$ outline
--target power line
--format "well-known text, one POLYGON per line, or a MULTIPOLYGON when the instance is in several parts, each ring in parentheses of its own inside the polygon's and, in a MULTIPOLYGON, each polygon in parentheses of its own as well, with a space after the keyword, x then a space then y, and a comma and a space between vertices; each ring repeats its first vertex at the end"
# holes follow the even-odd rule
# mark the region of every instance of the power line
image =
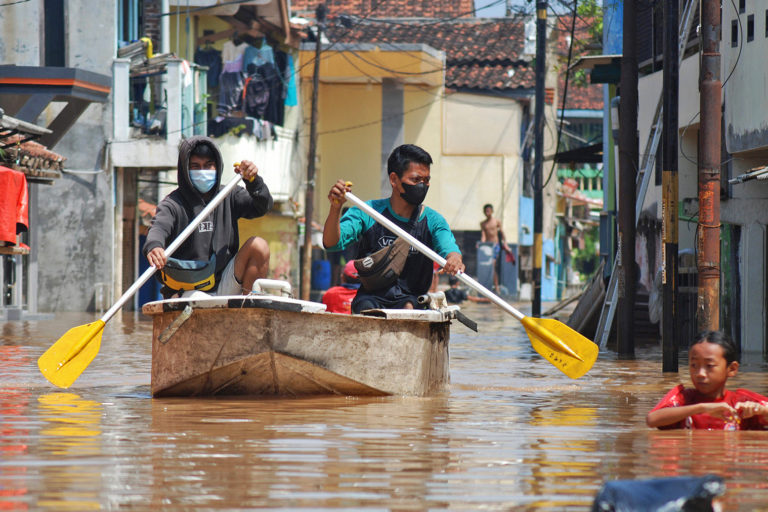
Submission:
MULTIPOLYGON (((574 46, 574 38, 576 21, 577 5, 577 0, 574 0, 573 13, 569 46, 568 58, 567 62, 561 112, 555 149, 555 154, 560 150, 560 146, 564 122, 567 95, 569 80, 573 46, 574 46)), ((553 158, 552 166, 548 178, 542 186, 542 189, 547 186, 554 172, 556 165, 556 159, 553 158)))

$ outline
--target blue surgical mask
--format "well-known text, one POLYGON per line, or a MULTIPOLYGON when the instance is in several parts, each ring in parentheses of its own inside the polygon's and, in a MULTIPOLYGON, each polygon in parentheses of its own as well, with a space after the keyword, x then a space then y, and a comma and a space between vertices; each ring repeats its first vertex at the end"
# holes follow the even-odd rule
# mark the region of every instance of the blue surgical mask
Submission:
POLYGON ((207 193, 215 186, 217 179, 217 171, 214 169, 202 169, 200 170, 190 170, 189 173, 191 182, 200 193, 207 193))

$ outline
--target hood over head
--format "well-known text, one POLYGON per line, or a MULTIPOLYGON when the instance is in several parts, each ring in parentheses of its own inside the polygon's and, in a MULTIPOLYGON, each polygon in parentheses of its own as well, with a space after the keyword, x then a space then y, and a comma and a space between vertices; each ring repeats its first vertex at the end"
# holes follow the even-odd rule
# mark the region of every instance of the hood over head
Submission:
POLYGON ((217 146, 212 139, 204 136, 192 136, 181 141, 179 148, 177 180, 180 190, 186 199, 193 203, 200 201, 203 196, 194 186, 191 181, 189 174, 189 160, 192 153, 195 148, 200 145, 206 145, 210 148, 213 155, 216 166, 217 176, 216 184, 212 190, 217 191, 220 187, 223 168, 223 163, 221 154, 217 146))

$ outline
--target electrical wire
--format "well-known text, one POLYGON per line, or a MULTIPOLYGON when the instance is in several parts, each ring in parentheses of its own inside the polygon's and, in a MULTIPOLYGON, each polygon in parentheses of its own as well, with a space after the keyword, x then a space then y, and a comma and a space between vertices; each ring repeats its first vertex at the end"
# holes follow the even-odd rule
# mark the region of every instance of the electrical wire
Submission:
POLYGON ((9 3, 0 4, 0 7, 12 6, 13 5, 29 2, 31 0, 16 0, 18 1, 8 2, 9 3))
POLYGON ((740 15, 734 0, 730 0, 732 5, 738 21, 739 31, 739 50, 737 56, 736 61, 725 81, 723 82, 722 87, 724 87, 730 79, 734 72, 739 62, 742 53, 743 45, 743 28, 741 22, 740 15))
MULTIPOLYGON (((721 87, 724 88, 726 84, 733 74, 740 61, 743 47, 743 29, 740 18, 738 9, 734 0, 730 0, 737 18, 739 27, 739 50, 734 64, 725 81, 723 82, 721 87)), ((684 139, 687 130, 694 121, 700 114, 700 111, 697 111, 688 123, 687 123, 680 136, 680 140, 684 139)), ((680 148, 680 153, 686 160, 695 165, 698 166, 699 162, 690 158, 685 152, 681 143, 680 148)), ((722 165, 733 159, 730 159, 720 164, 722 165)))
MULTIPOLYGON (((571 28, 569 47, 562 102, 560 121, 558 129, 555 150, 555 154, 560 150, 560 146, 564 121, 570 73, 570 68, 571 64, 576 22, 577 4, 577 0, 574 0, 573 13, 571 28)), ((553 175, 556 167, 556 159, 553 158, 552 166, 546 180, 541 187, 542 191, 547 186, 553 175)))

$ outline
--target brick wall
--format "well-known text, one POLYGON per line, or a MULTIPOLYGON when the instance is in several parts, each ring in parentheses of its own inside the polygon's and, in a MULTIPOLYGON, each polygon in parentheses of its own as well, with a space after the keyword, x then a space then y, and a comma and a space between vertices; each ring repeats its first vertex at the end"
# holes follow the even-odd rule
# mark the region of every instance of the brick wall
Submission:
POLYGON ((160 0, 144 0, 142 21, 143 25, 142 36, 147 36, 151 38, 153 45, 154 52, 157 53, 160 51, 160 46, 161 26, 160 28, 161 18, 156 15, 161 14, 161 4, 160 0))

